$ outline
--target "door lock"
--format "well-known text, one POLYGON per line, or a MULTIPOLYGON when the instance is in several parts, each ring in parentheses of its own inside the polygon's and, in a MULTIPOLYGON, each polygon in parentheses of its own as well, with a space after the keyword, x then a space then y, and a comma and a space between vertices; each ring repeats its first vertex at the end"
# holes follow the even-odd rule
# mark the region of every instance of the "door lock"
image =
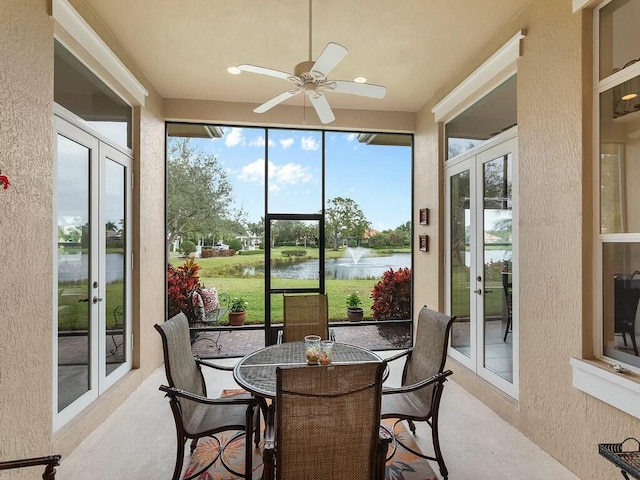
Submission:
POLYGON ((473 291, 475 292, 474 293, 478 295, 481 295, 482 293, 482 289, 477 289, 473 291))

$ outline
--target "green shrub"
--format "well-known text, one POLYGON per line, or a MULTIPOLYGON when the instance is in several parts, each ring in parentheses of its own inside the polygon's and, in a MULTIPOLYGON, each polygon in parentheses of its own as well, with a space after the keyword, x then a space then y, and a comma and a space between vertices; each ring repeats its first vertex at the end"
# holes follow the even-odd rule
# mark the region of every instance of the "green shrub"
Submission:
POLYGON ((180 243, 180 253, 184 256, 188 256, 196 251, 196 247, 195 243, 189 240, 186 240, 180 243))
POLYGON ((233 238, 235 239, 233 239, 229 241, 229 249, 233 250, 237 252, 242 250, 243 247, 241 242, 237 239, 233 238))
POLYGON ((293 250, 283 250, 281 251, 281 255, 285 257, 302 257, 307 255, 307 254, 306 250, 295 250, 291 249, 293 250))
POLYGON ((244 255, 242 256, 253 255, 264 255, 264 250, 258 249, 254 250, 242 250, 237 252, 238 255, 244 255))

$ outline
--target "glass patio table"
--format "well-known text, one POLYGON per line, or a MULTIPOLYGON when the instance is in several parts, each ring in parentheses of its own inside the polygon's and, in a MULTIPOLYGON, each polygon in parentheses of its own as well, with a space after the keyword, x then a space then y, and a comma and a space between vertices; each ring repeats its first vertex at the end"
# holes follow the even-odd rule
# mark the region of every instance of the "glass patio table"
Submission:
MULTIPOLYGON (((305 341, 300 342, 287 342, 266 347, 247 355, 236 364, 233 373, 235 381, 243 388, 254 395, 265 398, 276 399, 276 368, 280 366, 300 366, 307 365, 305 341)), ((381 358, 373 352, 364 348, 348 344, 334 342, 332 352, 332 365, 371 362, 382 362, 381 358)))

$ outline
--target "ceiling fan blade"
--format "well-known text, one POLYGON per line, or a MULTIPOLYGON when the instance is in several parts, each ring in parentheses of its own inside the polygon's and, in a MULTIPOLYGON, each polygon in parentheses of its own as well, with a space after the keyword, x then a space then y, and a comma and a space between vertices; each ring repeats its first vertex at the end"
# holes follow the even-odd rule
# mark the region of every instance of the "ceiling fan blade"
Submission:
POLYGON ((386 88, 382 86, 364 83, 358 83, 350 81, 346 81, 337 80, 328 83, 325 87, 328 91, 339 93, 351 94, 375 98, 383 98, 386 93, 386 88), (331 88, 331 84, 335 84, 335 87, 331 88))
POLYGON ((316 61, 311 70, 320 73, 326 77, 335 66, 347 55, 348 51, 346 48, 339 44, 330 42, 326 46, 316 61))
POLYGON ((321 122, 324 124, 330 123, 335 120, 335 117, 325 95, 319 92, 314 95, 310 95, 309 98, 316 111, 317 114, 321 122))
POLYGON ((293 74, 272 69, 264 67, 257 66, 246 64, 242 64, 237 67, 240 71, 265 75, 283 79, 286 80, 293 79, 297 78, 293 74))
POLYGON ((276 96, 259 106, 253 110, 256 113, 263 113, 275 106, 294 96, 298 94, 303 90, 300 89, 292 89, 276 96))

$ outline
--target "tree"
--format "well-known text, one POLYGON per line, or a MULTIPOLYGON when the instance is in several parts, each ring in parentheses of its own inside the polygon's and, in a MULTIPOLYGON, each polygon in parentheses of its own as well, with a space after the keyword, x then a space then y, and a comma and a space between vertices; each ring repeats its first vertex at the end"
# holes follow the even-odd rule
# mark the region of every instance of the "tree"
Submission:
POLYGON ((329 206, 326 211, 325 223, 327 233, 333 240, 334 250, 338 250, 338 243, 341 238, 351 236, 355 238, 358 246, 366 231, 370 227, 370 223, 366 218, 362 210, 353 199, 341 197, 336 197, 328 201, 329 206))
POLYGON ((232 188, 226 172, 214 156, 198 152, 191 146, 190 139, 179 138, 170 140, 167 162, 167 222, 168 242, 172 243, 177 237, 195 233, 204 234, 214 232, 221 237, 225 229, 225 223, 229 221, 231 216, 230 207, 232 196, 232 188))

